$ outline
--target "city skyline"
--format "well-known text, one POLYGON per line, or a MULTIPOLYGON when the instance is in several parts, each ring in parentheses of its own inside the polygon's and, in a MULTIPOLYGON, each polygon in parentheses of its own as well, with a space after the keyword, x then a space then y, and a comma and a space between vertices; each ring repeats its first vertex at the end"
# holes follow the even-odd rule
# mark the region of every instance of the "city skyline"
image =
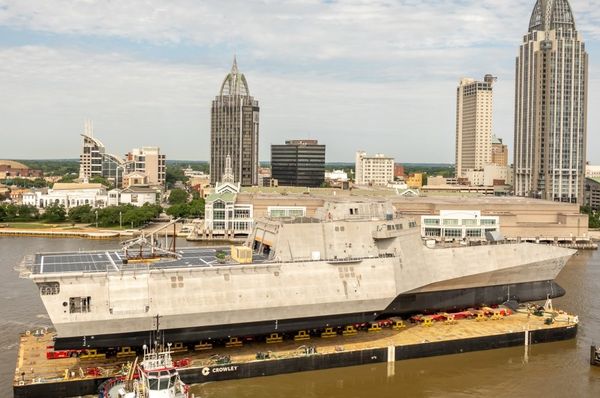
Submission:
MULTIPOLYGON (((370 153, 384 152, 399 162, 420 162, 453 163, 455 131, 455 86, 460 77, 477 77, 491 70, 500 79, 495 87, 494 133, 510 146, 512 160, 513 144, 515 59, 535 1, 449 1, 442 4, 400 1, 389 5, 379 2, 302 2, 291 4, 257 4, 208 2, 202 5, 173 2, 167 9, 149 1, 147 8, 134 1, 125 4, 57 2, 63 6, 36 1, 24 3, 0 0, 0 97, 5 105, 0 114, 3 137, 12 137, 0 146, 0 158, 76 158, 79 149, 81 128, 85 119, 93 119, 96 133, 108 147, 158 145, 170 159, 209 160, 210 124, 210 104, 224 74, 229 70, 234 52, 252 84, 252 94, 261 100, 260 161, 269 160, 269 146, 293 137, 315 138, 328 146, 327 161, 352 161, 356 150, 362 149, 370 153), (233 21, 229 30, 216 27, 226 17, 233 21), (255 18, 243 19, 247 12, 255 18)), ((577 26, 584 36, 590 59, 589 80, 588 161, 600 164, 600 155, 593 150, 600 142, 595 133, 600 120, 593 111, 600 103, 600 80, 596 79, 595 63, 600 45, 600 11, 590 0, 571 0, 577 26)))

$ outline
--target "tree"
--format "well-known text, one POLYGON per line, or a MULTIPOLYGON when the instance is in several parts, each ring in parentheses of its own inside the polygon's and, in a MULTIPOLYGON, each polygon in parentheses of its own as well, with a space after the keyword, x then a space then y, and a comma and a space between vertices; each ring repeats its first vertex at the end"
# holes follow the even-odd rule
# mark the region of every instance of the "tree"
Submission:
POLYGON ((189 212, 187 216, 190 217, 201 218, 204 216, 205 210, 205 201, 203 198, 199 198, 191 201, 189 205, 189 212))
POLYGON ((37 208, 32 206, 26 205, 18 205, 17 208, 17 215, 16 219, 20 221, 29 221, 36 220, 39 216, 39 212, 37 208))
POLYGON ((186 182, 190 179, 185 176, 183 171, 180 166, 168 165, 166 169, 166 184, 168 188, 172 187, 177 181, 186 182))
POLYGON ((73 223, 92 223, 95 219, 95 215, 92 211, 92 207, 89 205, 84 205, 71 208, 68 213, 68 219, 73 223))
POLYGON ((185 190, 181 189, 172 189, 170 193, 168 199, 169 204, 173 205, 176 204, 180 204, 187 203, 189 195, 185 190))
POLYGON ((43 219, 48 222, 61 222, 65 221, 66 217, 66 210, 63 204, 51 204, 46 208, 42 218, 43 219))
POLYGON ((178 218, 187 217, 190 211, 189 208, 191 206, 186 203, 180 203, 182 204, 177 204, 173 205, 166 209, 166 213, 174 218, 178 218))

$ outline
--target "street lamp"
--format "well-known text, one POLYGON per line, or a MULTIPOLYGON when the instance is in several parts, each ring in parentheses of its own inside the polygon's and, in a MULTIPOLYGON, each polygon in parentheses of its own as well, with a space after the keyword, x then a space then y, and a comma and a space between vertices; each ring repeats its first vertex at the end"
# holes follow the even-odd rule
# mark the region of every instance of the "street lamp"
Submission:
POLYGON ((98 210, 95 210, 96 227, 97 229, 98 227, 98 210))
POLYGON ((122 213, 123 212, 119 211, 119 215, 120 229, 122 229, 122 213))

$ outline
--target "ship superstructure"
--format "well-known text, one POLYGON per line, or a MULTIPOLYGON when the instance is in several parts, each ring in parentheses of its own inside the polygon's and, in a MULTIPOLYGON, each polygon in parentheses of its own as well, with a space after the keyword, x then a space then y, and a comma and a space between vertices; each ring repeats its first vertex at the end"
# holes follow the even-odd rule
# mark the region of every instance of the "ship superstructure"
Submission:
POLYGON ((252 262, 243 264, 232 260, 225 248, 186 248, 177 250, 177 258, 165 258, 160 261, 139 259, 133 264, 119 251, 37 254, 28 267, 30 277, 39 287, 42 300, 58 333, 55 348, 137 346, 149 342, 149 332, 155 329, 157 316, 167 341, 188 344, 234 336, 254 336, 277 332, 291 332, 366 322, 402 314, 499 304, 508 300, 529 301, 564 295, 564 290, 553 281, 575 250, 526 243, 455 247, 428 247, 423 244, 416 222, 399 215, 389 202, 373 200, 354 201, 330 200, 314 218, 266 219, 257 222, 245 245, 253 250, 252 262))

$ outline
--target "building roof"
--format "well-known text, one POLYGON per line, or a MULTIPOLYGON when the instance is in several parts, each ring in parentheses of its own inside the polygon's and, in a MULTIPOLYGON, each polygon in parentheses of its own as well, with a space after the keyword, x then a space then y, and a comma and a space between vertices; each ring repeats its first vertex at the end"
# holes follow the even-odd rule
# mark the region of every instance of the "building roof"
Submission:
POLYGON ((586 177, 586 179, 594 182, 598 184, 600 184, 600 178, 598 177, 586 177))
POLYGON ((234 202, 236 197, 236 194, 228 192, 224 192, 226 193, 214 193, 208 196, 206 200, 206 202, 214 202, 217 200, 221 200, 224 202, 234 202))
POLYGON ((238 69, 236 57, 234 56, 233 64, 230 72, 225 78, 222 84, 220 92, 220 96, 248 96, 250 95, 247 82, 244 74, 240 73, 238 69))
POLYGON ((0 166, 7 166, 11 168, 18 169, 29 169, 27 166, 19 162, 10 160, 0 160, 0 166))
POLYGON ((52 188, 54 190, 71 190, 92 189, 101 189, 105 187, 101 184, 99 183, 55 183, 52 188))
POLYGON ((155 189, 150 187, 144 186, 132 186, 130 187, 125 189, 120 192, 123 193, 155 193, 158 191, 155 189))
POLYGON ((537 0, 532 13, 529 26, 529 31, 544 31, 557 29, 561 28, 565 30, 576 30, 574 17, 568 0, 537 0))

